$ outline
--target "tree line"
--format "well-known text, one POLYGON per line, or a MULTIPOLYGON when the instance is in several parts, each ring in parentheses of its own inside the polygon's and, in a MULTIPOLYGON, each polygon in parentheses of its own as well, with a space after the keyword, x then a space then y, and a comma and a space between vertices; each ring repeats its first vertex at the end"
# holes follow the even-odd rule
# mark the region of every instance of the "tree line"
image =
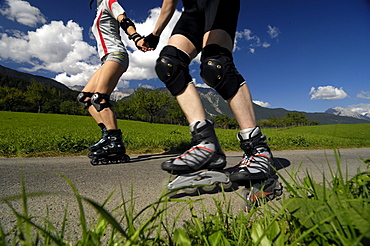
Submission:
MULTIPOLYGON (((88 112, 78 103, 76 99, 78 92, 67 89, 53 87, 34 81, 28 81, 20 78, 0 75, 0 110, 7 111, 13 111, 78 115, 88 115, 88 112)), ((130 96, 116 102, 111 101, 118 119, 122 119, 143 121, 153 123, 159 123, 187 125, 186 118, 176 100, 167 90, 157 89, 138 88, 130 96)), ((282 118, 274 117, 258 122, 261 127, 285 127, 305 125, 316 125, 320 122, 311 121, 302 113, 288 112, 286 116, 282 118)), ((238 129, 239 127, 236 120, 226 115, 218 115, 213 120, 217 127, 225 129, 238 129)))

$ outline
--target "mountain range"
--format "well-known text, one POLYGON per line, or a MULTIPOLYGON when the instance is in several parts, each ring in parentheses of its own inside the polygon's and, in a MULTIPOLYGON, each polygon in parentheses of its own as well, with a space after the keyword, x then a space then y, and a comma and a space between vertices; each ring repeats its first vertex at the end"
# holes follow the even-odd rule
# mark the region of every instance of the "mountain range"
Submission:
MULTIPOLYGON (((345 124, 366 123, 370 123, 370 119, 369 116, 363 116, 342 108, 337 107, 329 109, 323 113, 310 113, 302 112, 310 121, 319 121, 321 125, 334 124, 345 124)), ((226 101, 224 101, 212 88, 197 88, 206 112, 208 116, 213 117, 220 115, 227 115, 231 117, 234 117, 226 101)), ((52 79, 21 72, 4 67, 0 65, 0 74, 1 74, 13 77, 19 77, 29 81, 34 80, 47 85, 70 90, 71 91, 79 91, 84 87, 80 86, 76 86, 69 88, 63 84, 52 79)), ((253 104, 257 121, 274 117, 282 118, 289 112, 299 112, 301 111, 291 111, 281 108, 268 108, 262 107, 256 104, 253 104)), ((111 99, 117 101, 131 95, 134 91, 134 89, 122 89, 114 92, 112 95, 111 99)))

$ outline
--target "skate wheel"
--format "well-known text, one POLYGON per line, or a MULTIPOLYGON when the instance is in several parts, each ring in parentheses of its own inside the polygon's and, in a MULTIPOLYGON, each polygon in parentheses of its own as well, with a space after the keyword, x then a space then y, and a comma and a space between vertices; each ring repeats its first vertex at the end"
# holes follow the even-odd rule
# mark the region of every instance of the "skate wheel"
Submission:
POLYGON ((230 180, 230 174, 229 172, 225 172, 225 175, 229 178, 229 182, 225 183, 219 183, 220 186, 225 190, 231 188, 233 184, 232 183, 230 180))
POLYGON ((111 160, 111 163, 114 164, 115 164, 119 163, 119 160, 111 160))
POLYGON ((275 190, 275 195, 277 196, 281 196, 283 193, 283 188, 281 184, 282 183, 278 183, 278 185, 276 189, 275 190))
POLYGON ((173 192, 168 192, 167 196, 170 198, 176 195, 177 193, 177 191, 171 191, 173 192))
POLYGON ((214 183, 213 185, 209 185, 203 186, 201 187, 203 191, 208 192, 209 192, 213 191, 216 187, 216 186, 214 183))
POLYGON ((223 189, 226 190, 232 187, 232 185, 233 185, 231 181, 227 182, 229 183, 220 183, 220 187, 221 185, 223 189))
POLYGON ((187 187, 189 188, 185 188, 183 189, 185 193, 190 195, 196 193, 197 191, 197 187, 187 187))
POLYGON ((107 160, 103 160, 101 161, 103 165, 105 165, 109 163, 109 161, 107 160))
POLYGON ((95 159, 91 159, 90 163, 95 166, 96 165, 100 164, 99 163, 99 161, 95 159))

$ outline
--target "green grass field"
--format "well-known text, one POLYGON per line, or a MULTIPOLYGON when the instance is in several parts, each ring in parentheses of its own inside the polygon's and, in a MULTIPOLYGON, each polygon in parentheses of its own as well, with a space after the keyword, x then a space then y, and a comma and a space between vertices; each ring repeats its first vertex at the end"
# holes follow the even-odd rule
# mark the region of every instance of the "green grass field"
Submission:
MULTIPOLYGON (((88 116, 80 116, 45 114, 24 113, 0 111, 0 156, 11 157, 67 156, 74 155, 84 155, 88 152, 86 148, 100 138, 100 130, 92 118, 88 116)), ((307 126, 284 129, 264 129, 263 133, 267 135, 270 147, 274 150, 309 149, 333 149, 370 147, 370 123, 368 124, 334 125, 316 126, 307 126)), ((187 126, 167 125, 133 121, 118 120, 119 127, 123 132, 123 136, 128 154, 175 152, 182 152, 189 146, 191 137, 187 126)), ((236 138, 237 130, 216 129, 223 151, 240 151, 239 144, 236 138)))
MULTIPOLYGON (((26 184, 22 175, 20 195, 0 197, 0 202, 13 212, 16 225, 9 229, 0 221, 0 245, 113 245, 169 245, 204 245, 217 246, 240 245, 249 246, 272 245, 321 245, 325 246, 338 245, 366 246, 370 244, 370 159, 362 160, 366 170, 349 179, 341 165, 340 153, 335 149, 337 172, 331 171, 331 179, 323 176, 323 180, 314 180, 309 175, 302 179, 296 175, 300 170, 292 170, 287 180, 277 173, 284 188, 283 196, 275 202, 270 202, 266 199, 259 199, 260 207, 253 206, 248 213, 242 212, 235 214, 230 202, 223 197, 214 200, 215 210, 195 210, 194 205, 202 205, 202 199, 169 199, 165 191, 156 201, 139 211, 135 210, 135 193, 128 198, 122 196, 122 202, 116 209, 108 210, 105 206, 113 194, 109 194, 105 201, 96 201, 80 195, 77 189, 68 178, 58 174, 71 188, 71 195, 76 197, 79 210, 79 217, 80 234, 72 234, 69 230, 69 223, 74 223, 67 204, 63 218, 53 218, 49 216, 49 206, 44 216, 35 216, 30 213, 28 199, 40 199, 44 202, 49 193, 26 193, 26 184), (97 212, 96 218, 89 224, 85 212, 85 206, 92 206, 97 212), (169 208, 178 208, 175 222, 169 222, 169 208), (187 220, 180 221, 180 215, 186 212, 191 214, 187 220)), ((99 129, 91 117, 7 112, 0 112, 0 156, 15 157, 78 155, 87 153, 86 147, 100 137, 99 129)), ((330 149, 370 147, 370 124, 358 124, 356 125, 334 125, 292 128, 288 129, 264 129, 273 150, 298 149, 330 149)), ((128 153, 149 153, 169 151, 180 151, 189 146, 190 138, 188 127, 128 121, 119 121, 119 126, 123 131, 128 153)), ((216 129, 222 146, 225 151, 240 151, 236 137, 237 130, 228 130, 216 129)), ((243 199, 237 195, 235 199, 243 199)))

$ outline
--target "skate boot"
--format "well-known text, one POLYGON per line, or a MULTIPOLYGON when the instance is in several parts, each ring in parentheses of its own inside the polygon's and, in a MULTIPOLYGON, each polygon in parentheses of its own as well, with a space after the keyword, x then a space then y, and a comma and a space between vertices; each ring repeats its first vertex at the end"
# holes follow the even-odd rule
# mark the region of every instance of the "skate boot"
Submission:
POLYGON ((236 170, 231 173, 230 178, 232 182, 241 183, 248 182, 252 180, 265 180, 275 175, 275 172, 272 167, 274 166, 272 154, 266 142, 266 136, 262 134, 259 127, 255 127, 250 133, 244 134, 244 131, 239 132, 237 136, 240 142, 240 146, 245 152, 241 161, 238 166, 236 170))
POLYGON ((259 206, 263 198, 265 199, 271 200, 282 194, 282 186, 275 176, 273 157, 269 148, 266 142, 266 136, 262 134, 259 127, 256 127, 250 131, 240 131, 237 136, 240 142, 240 146, 245 152, 241 161, 237 169, 232 172, 230 176, 230 180, 241 185, 245 185, 243 192, 243 196, 245 199, 245 205, 248 212, 253 206, 259 206))
POLYGON ((215 133, 212 122, 208 120, 203 121, 198 121, 190 125, 190 130, 191 130, 193 146, 188 150, 178 157, 174 158, 162 163, 162 169, 170 173, 175 174, 182 174, 191 173, 202 169, 217 170, 222 170, 226 165, 226 156, 222 151, 215 133))
POLYGON ((107 133, 107 138, 109 142, 109 144, 97 150, 90 153, 89 156, 91 159, 91 164, 94 165, 98 165, 99 163, 103 164, 116 163, 127 162, 130 160, 129 156, 125 154, 126 150, 122 141, 122 134, 121 130, 108 130, 107 133))
POLYGON ((162 163, 162 169, 170 173, 180 175, 175 179, 169 183, 168 188, 169 192, 184 187, 189 187, 184 191, 189 194, 194 193, 197 189, 197 187, 206 185, 203 190, 209 191, 213 189, 216 183, 224 183, 226 186, 231 185, 228 175, 221 171, 226 165, 226 157, 221 148, 214 130, 213 123, 207 119, 203 121, 200 121, 190 124, 190 129, 192 136, 193 146, 181 155, 162 163), (193 174, 189 174, 203 169, 207 169, 209 170, 193 174))
POLYGON ((103 147, 109 144, 110 140, 109 142, 108 135, 108 131, 103 123, 100 123, 98 124, 101 130, 102 134, 101 138, 96 142, 87 148, 92 152, 102 148, 103 147))

